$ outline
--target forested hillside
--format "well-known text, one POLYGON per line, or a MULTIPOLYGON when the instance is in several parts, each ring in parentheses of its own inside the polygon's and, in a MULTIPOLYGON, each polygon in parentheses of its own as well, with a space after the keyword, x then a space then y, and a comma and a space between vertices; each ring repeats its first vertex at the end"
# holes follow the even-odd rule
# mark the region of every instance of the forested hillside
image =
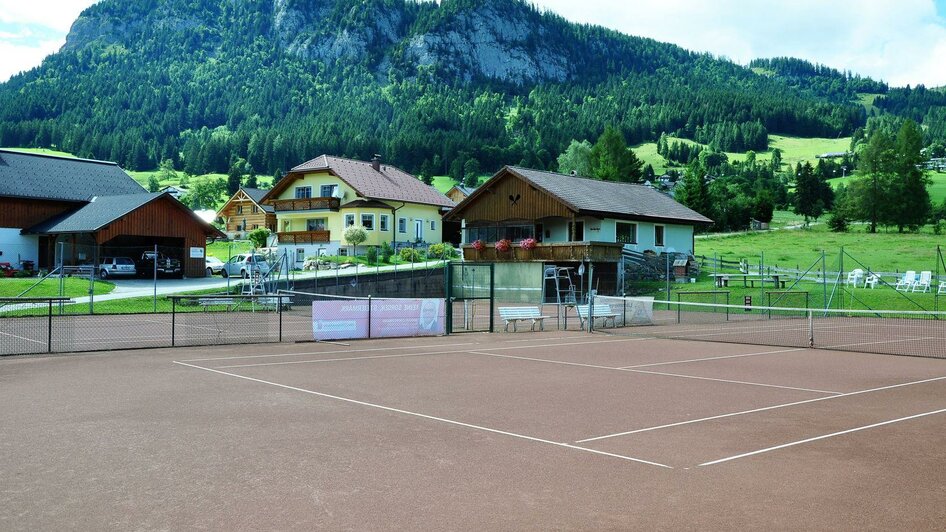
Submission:
MULTIPOLYGON (((884 85, 852 76, 814 72, 832 83, 803 83, 781 63, 766 64, 767 74, 672 45, 569 22, 517 0, 444 0, 439 4, 390 0, 105 0, 85 11, 73 26, 65 47, 39 67, 0 85, 0 146, 54 146, 77 155, 118 161, 129 170, 150 169, 167 159, 188 173, 226 172, 237 158, 245 159, 255 172, 273 175, 322 152, 368 159, 374 152, 414 173, 463 176, 465 167, 490 171, 507 163, 550 168, 572 139, 596 139, 609 124, 615 126, 630 144, 657 140, 662 133, 695 140, 722 151, 765 150, 769 133, 827 137, 848 136, 867 122, 864 108, 851 99, 865 84, 884 85)), ((877 105, 926 117, 934 100, 900 105, 892 90, 877 105)))

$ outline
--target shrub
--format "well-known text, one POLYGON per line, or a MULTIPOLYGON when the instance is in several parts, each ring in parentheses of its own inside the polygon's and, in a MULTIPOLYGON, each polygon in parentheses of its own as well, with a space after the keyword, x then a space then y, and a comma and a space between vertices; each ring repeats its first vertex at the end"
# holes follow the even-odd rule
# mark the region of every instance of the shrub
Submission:
POLYGON ((368 236, 366 229, 360 226, 352 225, 345 229, 344 234, 344 240, 353 247, 352 254, 356 256, 357 246, 367 240, 368 236))
POLYGON ((933 225, 932 229, 935 235, 941 235, 943 232, 945 226, 946 228, 946 220, 938 219, 933 225))
POLYGON ((848 221, 842 213, 838 212, 833 212, 831 216, 828 221, 828 224, 832 232, 848 232, 848 221))
POLYGON ((407 262, 419 262, 421 259, 421 254, 419 250, 412 248, 404 248, 400 250, 399 256, 401 260, 407 262))
POLYGON ((429 258, 434 258, 443 260, 448 259, 458 258, 458 253, 450 244, 444 243, 439 244, 434 244, 429 247, 427 254, 429 258))
POLYGON ((394 254, 394 250, 392 246, 387 242, 383 242, 380 248, 380 255, 382 262, 386 263, 390 263, 391 259, 394 254))
POLYGON ((247 234, 247 238, 253 245, 257 249, 267 247, 267 242, 271 234, 270 230, 266 228, 258 228, 251 231, 247 234))
POLYGON ((367 249, 365 257, 368 263, 372 265, 378 263, 379 252, 377 247, 372 246, 367 249))

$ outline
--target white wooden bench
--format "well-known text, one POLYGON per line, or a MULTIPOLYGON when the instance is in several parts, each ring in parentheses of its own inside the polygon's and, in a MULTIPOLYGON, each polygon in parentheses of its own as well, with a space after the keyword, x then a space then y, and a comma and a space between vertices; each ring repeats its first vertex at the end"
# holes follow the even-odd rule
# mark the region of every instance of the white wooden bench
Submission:
POLYGON ((540 330, 544 330, 544 319, 551 317, 549 316, 542 316, 539 308, 535 307, 500 307, 499 312, 501 317, 505 322, 505 331, 508 332, 508 327, 511 322, 516 332, 517 328, 516 325, 518 321, 532 321, 532 330, 535 331, 535 327, 538 322, 540 330))
MULTIPOLYGON (((596 320, 600 319, 605 327, 607 326, 609 319, 612 327, 616 326, 616 318, 620 315, 613 312, 609 304, 594 304, 592 309, 590 309, 593 314, 593 318, 596 320)), ((576 310, 580 320, 581 329, 585 327, 585 322, 589 316, 589 308, 591 305, 577 305, 576 310)))
POLYGON ((197 304, 207 310, 208 307, 222 306, 226 306, 229 313, 239 302, 232 298, 216 298, 208 297, 206 298, 201 298, 197 299, 197 304))

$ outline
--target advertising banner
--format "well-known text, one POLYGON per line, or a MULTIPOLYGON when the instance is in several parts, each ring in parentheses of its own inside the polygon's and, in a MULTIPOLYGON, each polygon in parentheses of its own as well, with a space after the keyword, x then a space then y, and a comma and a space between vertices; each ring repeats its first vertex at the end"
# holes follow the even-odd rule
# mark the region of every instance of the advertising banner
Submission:
POLYGON ((334 340, 397 337, 436 336, 445 334, 445 305, 442 299, 378 299, 370 301, 363 300, 314 301, 312 309, 313 332, 315 340, 334 340))

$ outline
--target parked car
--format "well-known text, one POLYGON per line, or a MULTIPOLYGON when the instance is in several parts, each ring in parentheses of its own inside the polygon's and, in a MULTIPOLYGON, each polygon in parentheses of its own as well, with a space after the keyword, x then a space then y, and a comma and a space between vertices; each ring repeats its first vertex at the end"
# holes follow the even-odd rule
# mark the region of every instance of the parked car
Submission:
POLYGON ((160 252, 150 251, 144 251, 137 264, 138 271, 145 276, 151 275, 156 271, 157 275, 182 277, 183 272, 180 260, 171 258, 160 252))
POLYGON ((254 274, 258 272, 262 275, 266 275, 270 270, 270 265, 263 255, 255 254, 241 254, 231 258, 228 262, 225 263, 221 273, 223 277, 238 276, 244 278, 249 278, 251 274, 254 274))
POLYGON ((212 256, 208 256, 205 260, 205 264, 207 273, 207 276, 212 276, 223 271, 224 267, 224 262, 217 258, 212 256))
POLYGON ((130 257, 104 257, 100 262, 97 269, 98 275, 103 280, 113 277, 131 277, 135 276, 137 272, 135 263, 130 257))

